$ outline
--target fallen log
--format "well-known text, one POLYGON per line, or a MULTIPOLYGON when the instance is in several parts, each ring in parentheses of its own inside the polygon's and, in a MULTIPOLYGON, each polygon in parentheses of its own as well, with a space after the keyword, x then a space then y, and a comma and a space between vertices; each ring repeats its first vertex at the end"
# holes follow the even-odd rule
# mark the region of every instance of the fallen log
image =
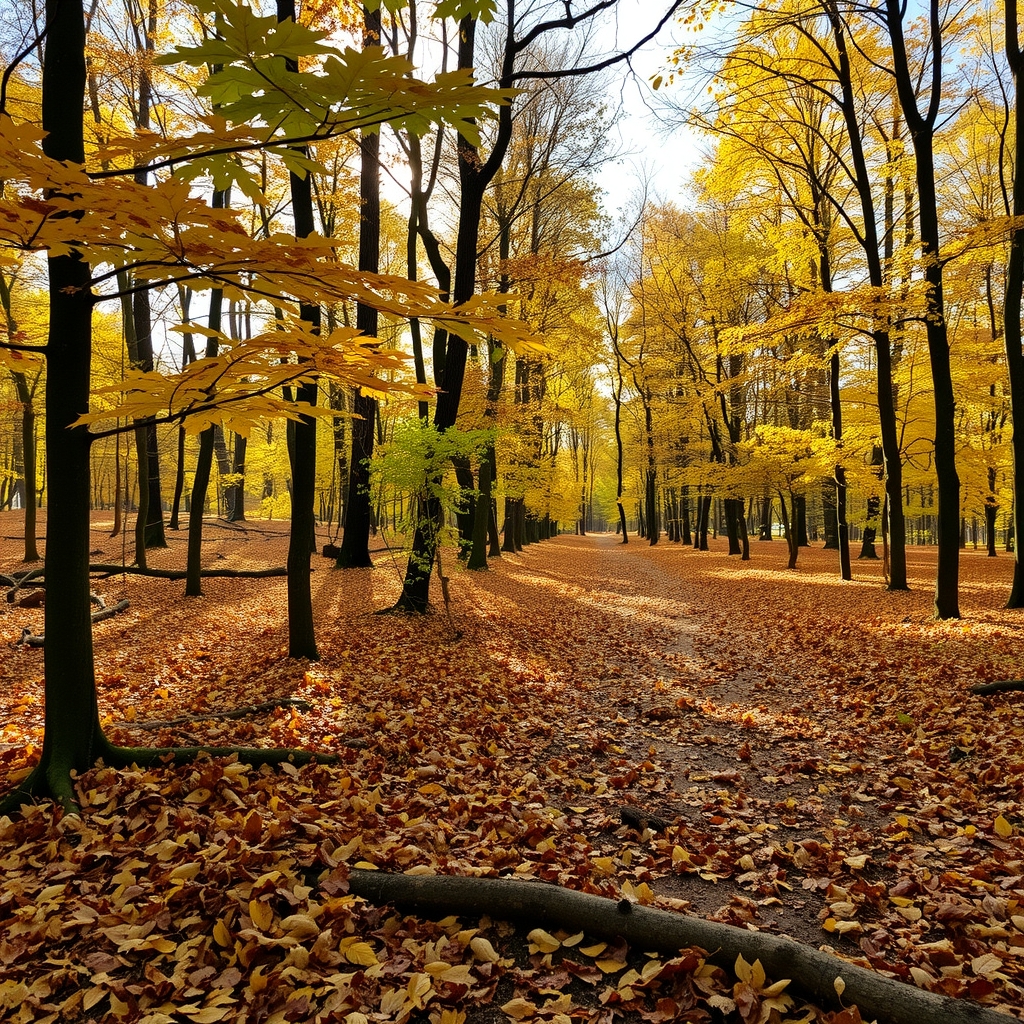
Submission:
POLYGON ((1024 680, 1020 679, 1012 679, 1008 680, 994 681, 989 683, 977 684, 970 687, 970 692, 977 694, 983 695, 1001 692, 1018 691, 1024 691, 1024 680))
MULTIPOLYGON (((112 606, 107 606, 101 597, 90 595, 92 601, 100 605, 99 609, 91 614, 91 622, 95 623, 114 616, 127 609, 130 605, 129 600, 123 600, 112 606)), ((14 646, 44 647, 45 643, 45 635, 37 635, 32 633, 30 629, 24 627, 20 638, 14 646)))
POLYGON ((708 960, 731 971, 739 955, 749 962, 759 959, 767 975, 774 980, 789 979, 816 1002, 835 1007, 857 1004, 864 1020, 876 1020, 881 1024, 1008 1024, 1016 1018, 970 1001, 936 994, 839 959, 830 953, 813 949, 786 937, 742 929, 725 924, 574 891, 551 884, 510 879, 438 875, 406 875, 351 868, 349 875, 350 892, 370 901, 434 915, 481 915, 584 932, 596 938, 622 938, 641 951, 675 956, 682 948, 698 947, 708 952, 708 960))
MULTIPOLYGON (((129 575, 173 580, 186 579, 188 570, 177 569, 141 568, 137 566, 112 563, 91 563, 89 567, 90 574, 97 574, 105 578, 116 575, 129 575)), ((266 578, 288 576, 286 567, 278 566, 261 569, 203 569, 200 573, 201 578, 266 578)), ((9 603, 14 603, 18 589, 31 583, 33 587, 45 588, 44 567, 38 567, 20 575, 0 577, 6 583, 12 583, 5 597, 9 603)))

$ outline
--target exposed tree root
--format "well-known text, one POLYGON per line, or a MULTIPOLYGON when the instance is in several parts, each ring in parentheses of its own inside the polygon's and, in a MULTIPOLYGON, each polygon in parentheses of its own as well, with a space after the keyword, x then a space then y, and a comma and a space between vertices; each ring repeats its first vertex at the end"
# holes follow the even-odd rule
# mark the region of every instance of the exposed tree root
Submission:
POLYGON ((1024 680, 1020 679, 1010 679, 981 684, 975 684, 969 688, 972 693, 983 695, 1000 692, 1017 691, 1024 691, 1024 680))
POLYGON ((681 949, 695 947, 708 951, 710 961, 731 970, 739 954, 749 962, 759 959, 770 979, 790 979, 818 1003, 834 1006, 856 1004, 864 1019, 894 1024, 1006 1024, 1017 1019, 967 1000, 954 999, 922 990, 780 936, 750 931, 716 922, 568 890, 556 885, 510 879, 435 875, 417 876, 353 869, 349 873, 350 891, 375 904, 389 903, 427 914, 483 915, 587 933, 598 938, 622 937, 639 950, 674 955, 681 949), (840 977, 845 984, 841 998, 837 995, 836 982, 840 977))
POLYGON ((281 697, 256 704, 224 711, 185 715, 165 720, 123 721, 117 724, 134 729, 153 730, 206 720, 239 719, 272 711, 279 708, 290 707, 305 711, 311 710, 313 706, 301 698, 281 697))
POLYGON ((641 832, 648 828, 655 832, 665 831, 672 824, 667 819, 632 806, 621 806, 619 813, 621 822, 641 832))
MULTIPOLYGON (((104 738, 96 760, 114 768, 127 768, 132 766, 181 765, 190 763, 203 754, 213 757, 236 757, 238 761, 254 767, 280 765, 286 763, 301 766, 314 762, 328 764, 338 763, 335 755, 297 749, 195 746, 189 747, 122 747, 111 744, 104 738)), ((16 814, 24 804, 51 799, 62 806, 66 813, 81 814, 70 768, 55 758, 40 762, 15 790, 0 801, 0 816, 16 814)))

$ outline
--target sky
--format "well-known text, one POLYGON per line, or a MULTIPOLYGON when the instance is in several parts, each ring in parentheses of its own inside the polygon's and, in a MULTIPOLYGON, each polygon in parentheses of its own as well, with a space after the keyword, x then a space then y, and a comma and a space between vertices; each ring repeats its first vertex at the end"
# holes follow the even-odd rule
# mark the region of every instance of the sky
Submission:
MULTIPOLYGON (((598 176, 598 182, 607 194, 609 213, 627 206, 641 190, 641 181, 648 178, 650 198, 667 201, 679 199, 684 193, 688 176, 699 164, 702 141, 685 126, 674 126, 663 110, 667 99, 683 103, 684 91, 680 86, 664 86, 656 92, 651 86, 651 78, 665 72, 680 31, 670 24, 631 60, 632 75, 624 67, 610 89, 612 102, 621 102, 624 114, 613 135, 613 143, 624 155, 605 167, 598 176)), ((620 0, 621 13, 615 25, 609 25, 602 34, 609 49, 626 49, 651 29, 652 23, 664 9, 661 2, 649 0, 620 0)))

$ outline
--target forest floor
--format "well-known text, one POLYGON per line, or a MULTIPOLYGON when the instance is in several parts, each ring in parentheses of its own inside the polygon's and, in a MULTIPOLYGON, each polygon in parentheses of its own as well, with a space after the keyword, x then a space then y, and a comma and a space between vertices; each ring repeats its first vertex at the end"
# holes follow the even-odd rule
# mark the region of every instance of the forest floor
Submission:
MULTIPOLYGON (((819 1008, 740 966, 740 979, 688 952, 673 960, 563 931, 511 926, 481 915, 433 921, 376 907, 347 894, 347 868, 531 878, 791 937, 924 988, 973 999, 1024 1020, 1024 692, 972 695, 971 684, 1023 676, 1024 613, 1003 611, 1013 558, 963 552, 960 621, 930 618, 934 548, 909 550, 910 592, 885 592, 880 562, 855 561, 853 582, 839 581, 835 553, 804 548, 797 571, 786 571, 784 543, 754 542, 748 564, 727 556, 721 540, 708 552, 601 535, 558 537, 471 574, 445 559, 452 605, 425 617, 379 615, 400 593, 402 562, 379 550, 375 569, 338 571, 317 555, 312 577, 320 662, 288 660, 284 579, 207 579, 203 598, 183 599, 183 583, 118 576, 94 584, 110 604, 126 597, 128 610, 93 627, 101 719, 113 741, 133 745, 287 745, 338 755, 338 765, 255 770, 224 760, 120 773, 100 767, 78 778, 81 819, 40 804, 15 821, 0 819, 0 1018, 16 1021, 230 1022, 379 1021, 486 1024, 509 1021, 859 1021, 855 1009, 819 1008), (249 706, 239 720, 201 716, 249 706)), ((42 650, 16 644, 24 628, 41 633, 43 610, 0 602, 0 793, 27 772, 43 740, 42 650)), ((287 524, 206 522, 203 560, 212 568, 283 566, 287 524)), ((0 574, 21 572, 20 513, 0 513, 0 574)), ((121 561, 122 539, 109 539, 109 514, 93 514, 94 560, 121 561)), ((184 566, 184 532, 149 559, 152 566, 184 566)))

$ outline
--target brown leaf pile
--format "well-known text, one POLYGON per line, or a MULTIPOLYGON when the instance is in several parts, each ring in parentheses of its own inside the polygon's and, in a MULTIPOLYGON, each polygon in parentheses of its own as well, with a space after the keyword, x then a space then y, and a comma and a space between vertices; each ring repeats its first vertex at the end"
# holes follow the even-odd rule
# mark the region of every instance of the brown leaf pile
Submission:
MULTIPOLYGON (((233 1022, 333 1021, 492 1022, 499 1021, 857 1021, 856 1009, 821 1010, 747 963, 731 978, 691 950, 670 961, 592 938, 478 919, 433 922, 369 905, 347 893, 347 868, 534 877, 578 889, 711 916, 743 927, 780 931, 917 985, 1024 1015, 1023 693, 971 696, 971 683, 1020 675, 1021 614, 1002 611, 1012 563, 965 553, 961 622, 930 621, 931 551, 911 551, 912 593, 885 594, 877 564, 856 563, 854 583, 840 583, 828 552, 802 551, 802 569, 786 573, 781 544, 755 545, 752 563, 675 547, 566 536, 503 558, 487 574, 453 573, 451 617, 375 616, 397 598, 401 573, 383 556, 377 569, 335 572, 323 561, 313 575, 321 663, 286 660, 284 580, 209 580, 204 598, 181 600, 181 584, 131 578, 101 584, 107 599, 129 598, 129 612, 95 626, 101 716, 117 743, 289 745, 338 754, 339 766, 257 771, 227 760, 119 773, 100 767, 78 780, 84 817, 62 817, 48 804, 0 826, 0 1016, 16 1021, 233 1022), (278 698, 306 702, 233 720, 200 717, 278 698)), ((0 624, 0 766, 8 785, 26 771, 41 740, 41 651, 12 647, 24 626, 41 631, 43 610, 5 605, 0 624)), ((246 532, 211 529, 210 563, 252 567, 283 562, 284 527, 250 523, 246 532)), ((185 538, 177 538, 151 564, 180 565, 185 538)), ((3 542, 0 573, 18 570, 16 541, 3 542)), ((15 537, 18 520, 4 514, 0 532, 15 537)), ((95 545, 113 547, 97 521, 95 545)))

